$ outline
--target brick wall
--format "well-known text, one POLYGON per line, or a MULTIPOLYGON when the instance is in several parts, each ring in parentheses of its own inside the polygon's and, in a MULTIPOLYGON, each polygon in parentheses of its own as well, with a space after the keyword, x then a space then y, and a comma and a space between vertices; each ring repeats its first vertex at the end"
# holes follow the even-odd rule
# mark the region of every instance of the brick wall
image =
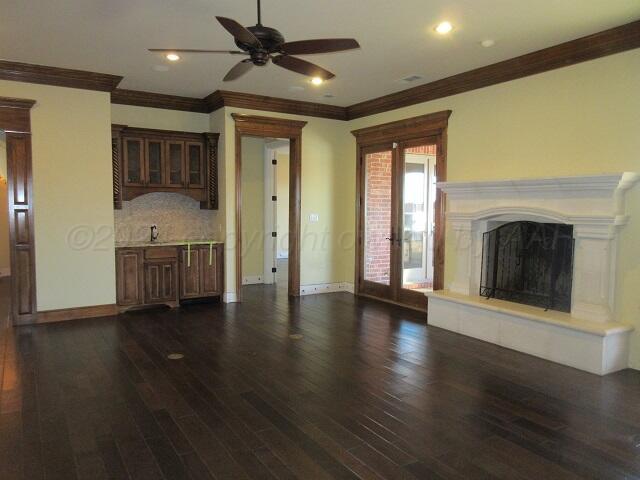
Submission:
MULTIPOLYGON (((391 190, 392 180, 391 176, 392 158, 392 152, 382 152, 367 155, 365 159, 366 177, 366 201, 364 279, 378 283, 390 284, 390 263, 391 243, 384 238, 391 236, 391 190)), ((436 155, 436 145, 423 145, 406 149, 405 153, 436 155)))

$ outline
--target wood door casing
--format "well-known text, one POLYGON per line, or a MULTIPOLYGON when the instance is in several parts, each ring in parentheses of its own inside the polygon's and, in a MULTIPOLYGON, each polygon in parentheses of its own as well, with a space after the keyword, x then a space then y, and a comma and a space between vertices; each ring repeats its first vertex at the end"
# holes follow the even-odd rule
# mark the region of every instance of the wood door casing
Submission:
POLYGON ((288 295, 295 297, 300 296, 301 201, 302 130, 308 122, 268 117, 232 113, 231 115, 235 122, 235 150, 236 226, 235 232, 236 236, 235 254, 236 274, 236 291, 237 301, 242 301, 242 212, 242 166, 241 139, 243 135, 262 137, 287 138, 290 142, 289 193, 289 245, 288 278, 288 295))
POLYGON ((33 195, 31 144, 30 110, 36 101, 0 97, 0 129, 6 132, 7 182, 9 228, 10 260, 12 277, 11 288, 11 317, 14 325, 36 322, 37 318, 37 301, 36 292, 33 195))
MULTIPOLYGON (((355 288, 356 294, 376 296, 385 300, 390 300, 385 296, 379 296, 366 291, 363 279, 363 230, 366 220, 363 216, 362 202, 365 188, 361 158, 372 146, 395 142, 394 155, 397 159, 403 146, 419 143, 435 143, 437 151, 436 164, 436 176, 439 181, 446 181, 447 137, 447 126, 451 110, 434 113, 352 131, 357 143, 356 208, 356 222, 357 238, 355 252, 356 259, 355 288)), ((434 271, 433 290, 443 289, 444 281, 445 231, 445 195, 437 188, 435 204, 436 227, 434 234, 434 271)), ((399 282, 402 271, 400 262, 402 255, 399 251, 395 256, 395 264, 392 268, 392 274, 396 281, 395 290, 390 301, 425 310, 427 301, 413 292, 403 291, 399 282)), ((395 198, 402 194, 401 176, 398 172, 402 162, 396 161, 394 187, 398 193, 395 198)), ((397 220, 402 213, 400 202, 395 200, 395 217, 397 220)), ((401 242, 393 248, 401 249, 401 242)), ((399 226, 400 221, 396 221, 395 226, 399 226)))

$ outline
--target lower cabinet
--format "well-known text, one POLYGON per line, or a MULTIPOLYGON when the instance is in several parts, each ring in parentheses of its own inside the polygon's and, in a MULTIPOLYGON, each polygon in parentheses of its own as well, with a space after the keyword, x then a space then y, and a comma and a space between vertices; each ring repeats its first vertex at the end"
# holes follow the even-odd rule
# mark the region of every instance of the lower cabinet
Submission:
POLYGON ((223 245, 215 245, 211 247, 207 245, 199 245, 189 248, 185 247, 181 247, 180 259, 180 276, 181 282, 180 295, 180 299, 200 298, 204 297, 219 296, 222 294, 223 275, 223 245))
POLYGON ((197 245, 190 248, 158 246, 133 248, 116 248, 117 302, 122 311, 136 306, 165 304, 174 307, 178 306, 180 300, 218 296, 222 296, 223 274, 223 244, 218 244, 211 247, 207 245, 197 245))

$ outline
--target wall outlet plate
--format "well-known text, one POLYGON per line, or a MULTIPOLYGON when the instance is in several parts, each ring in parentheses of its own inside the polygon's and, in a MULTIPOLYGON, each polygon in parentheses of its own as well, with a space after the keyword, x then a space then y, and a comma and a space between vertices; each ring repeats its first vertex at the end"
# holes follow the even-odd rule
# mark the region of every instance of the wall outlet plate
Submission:
POLYGON ((315 213, 311 213, 309 216, 309 221, 312 223, 317 223, 319 220, 319 214, 315 213))

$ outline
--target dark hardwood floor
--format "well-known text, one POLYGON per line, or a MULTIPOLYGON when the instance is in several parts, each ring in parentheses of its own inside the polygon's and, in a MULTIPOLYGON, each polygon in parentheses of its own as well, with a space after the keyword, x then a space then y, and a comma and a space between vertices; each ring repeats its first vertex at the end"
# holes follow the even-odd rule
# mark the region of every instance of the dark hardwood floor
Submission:
POLYGON ((424 325, 421 313, 341 293, 310 296, 291 302, 275 287, 245 286, 245 303, 233 305, 194 305, 175 311, 157 311, 7 330, 0 344, 2 387, 0 401, 0 480, 25 479, 330 479, 498 478, 513 479, 628 479, 640 476, 640 372, 628 370, 602 378, 424 325), (168 360, 169 353, 183 353, 182 360, 168 360))

